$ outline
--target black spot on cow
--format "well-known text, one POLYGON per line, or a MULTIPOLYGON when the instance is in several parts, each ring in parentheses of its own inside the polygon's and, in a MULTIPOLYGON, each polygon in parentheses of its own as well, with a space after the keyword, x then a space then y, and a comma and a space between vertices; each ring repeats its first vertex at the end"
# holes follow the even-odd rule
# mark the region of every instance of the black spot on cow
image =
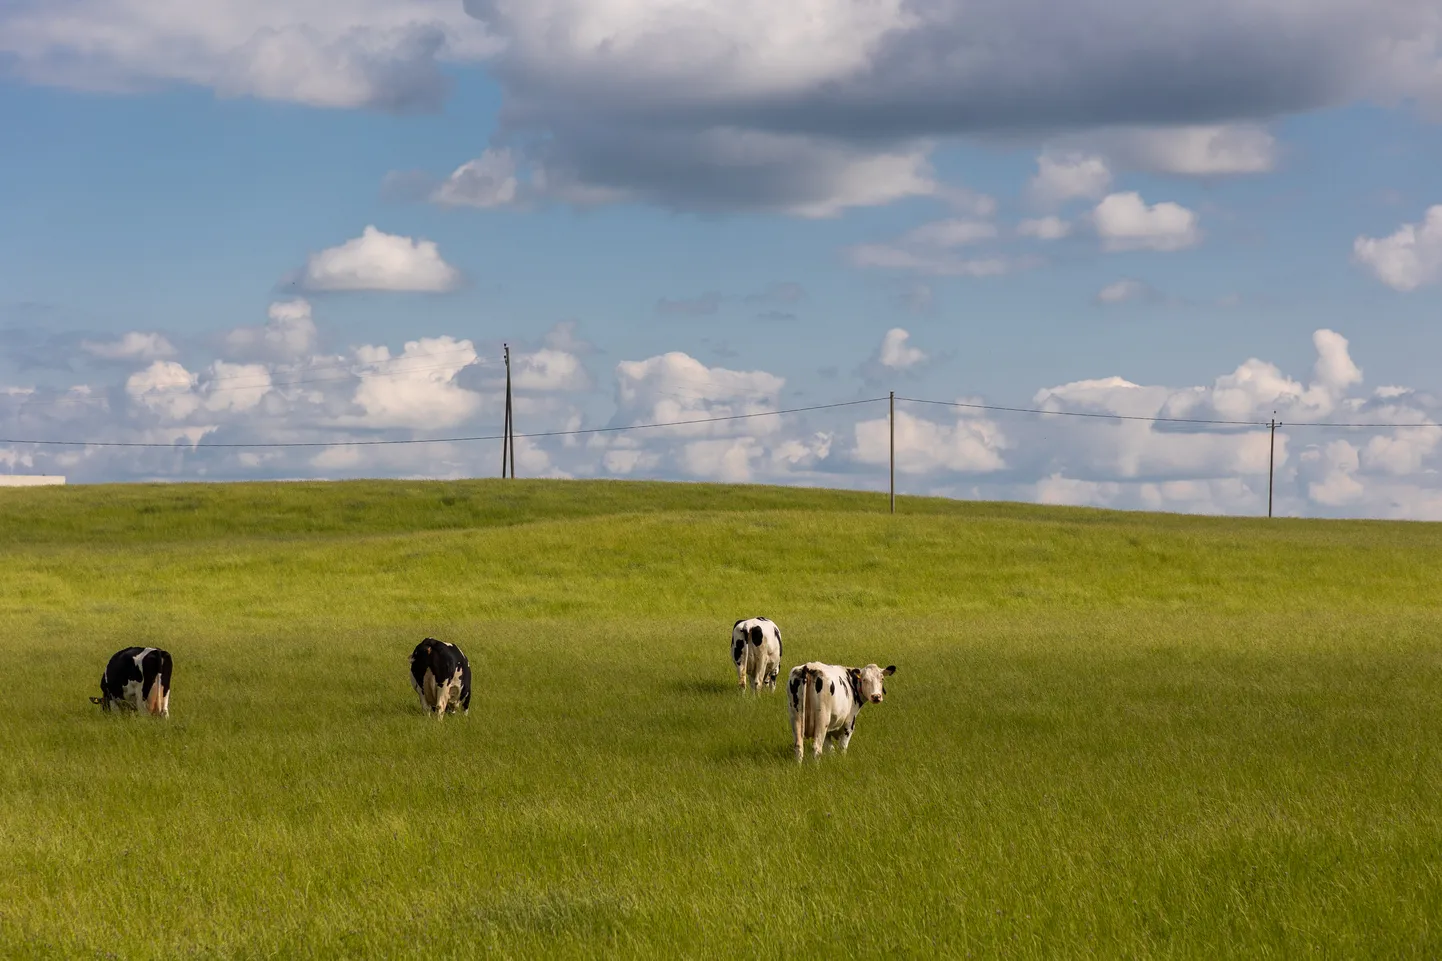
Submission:
POLYGON ((830 684, 830 694, 835 695, 836 688, 833 680, 830 684))
POLYGON ((759 648, 762 644, 764 640, 764 630, 758 625, 754 625, 749 629, 751 644, 759 648))
POLYGON ((733 637, 731 652, 734 663, 739 665, 745 648, 745 641, 741 639, 733 637))
POLYGON ((823 684, 823 680, 821 676, 817 676, 815 683, 815 689, 818 694, 821 692, 823 684))

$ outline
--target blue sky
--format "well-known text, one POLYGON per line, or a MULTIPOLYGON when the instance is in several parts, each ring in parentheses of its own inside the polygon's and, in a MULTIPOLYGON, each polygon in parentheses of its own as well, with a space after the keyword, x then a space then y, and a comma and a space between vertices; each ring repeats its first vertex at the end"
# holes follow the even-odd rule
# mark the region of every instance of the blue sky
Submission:
MULTIPOLYGON (((156 444, 127 449, 0 443, 0 471, 65 474, 73 481, 263 477, 464 476, 494 473, 495 445, 364 448, 345 441, 475 435, 500 427, 498 345, 509 340, 520 368, 518 430, 546 431, 725 416, 886 394, 1139 415, 1411 424, 1437 421, 1442 206, 1442 43, 1434 0, 1332 0, 1305 15, 1271 0, 1190 0, 1160 11, 1144 3, 805 0, 792 6, 671 0, 303 0, 291 4, 198 0, 181 16, 159 0, 18 0, 0 17, 0 437, 156 444), (332 449, 208 449, 191 444, 335 441, 332 449)), ((1224 513, 1265 511, 1265 434, 913 407, 897 422, 904 491, 1224 513)), ((670 430, 524 442, 521 473, 884 487, 873 408, 846 408, 670 430)), ((1306 430, 1281 436, 1279 483, 1284 514, 1442 518, 1441 429, 1306 430)))

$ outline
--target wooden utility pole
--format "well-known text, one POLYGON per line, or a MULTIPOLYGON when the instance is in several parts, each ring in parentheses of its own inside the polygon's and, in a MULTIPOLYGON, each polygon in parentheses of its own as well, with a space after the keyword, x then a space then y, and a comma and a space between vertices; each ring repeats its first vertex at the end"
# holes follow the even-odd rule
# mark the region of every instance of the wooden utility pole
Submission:
POLYGON ((1273 481, 1274 465, 1275 431, 1277 424, 1274 411, 1274 416, 1270 423, 1269 466, 1268 514, 1269 519, 1273 517, 1273 481))
POLYGON ((507 344, 503 344, 506 379, 505 408, 503 430, 503 453, 502 478, 506 478, 509 463, 510 475, 514 479, 514 463, 515 455, 513 443, 511 375, 510 365, 509 348, 507 344))
POLYGON ((894 405, 895 397, 894 390, 889 393, 890 472, 890 512, 895 514, 895 416, 894 405))

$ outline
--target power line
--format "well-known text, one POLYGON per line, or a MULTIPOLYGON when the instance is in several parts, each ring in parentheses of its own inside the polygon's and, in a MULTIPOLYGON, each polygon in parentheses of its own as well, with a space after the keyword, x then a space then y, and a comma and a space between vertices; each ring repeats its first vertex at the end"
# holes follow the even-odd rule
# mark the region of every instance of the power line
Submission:
MULTIPOLYGON (((535 438, 619 432, 713 423, 853 406, 884 401, 885 396, 853 401, 697 419, 646 424, 514 434, 515 438, 535 438)), ((421 439, 392 439, 298 442, 245 443, 199 443, 186 446, 190 449, 250 449, 383 446, 490 441, 504 439, 502 434, 421 439)), ((181 445, 146 442, 42 440, 0 438, 0 444, 121 448, 173 449, 181 445)))
POLYGON ((1120 420, 1236 426, 1267 426, 1267 422, 1213 419, 1181 418, 1103 413, 1037 409, 907 398, 898 396, 896 400, 912 403, 996 411, 1120 420))
MULTIPOLYGON (((1170 423, 1236 426, 1269 427, 1270 421, 1256 421, 1170 417, 1038 409, 907 398, 898 396, 896 400, 914 403, 995 411, 1106 419, 1170 423)), ((1324 422, 1288 422, 1276 421, 1276 427, 1393 429, 1414 428, 1442 428, 1442 423, 1324 422)))

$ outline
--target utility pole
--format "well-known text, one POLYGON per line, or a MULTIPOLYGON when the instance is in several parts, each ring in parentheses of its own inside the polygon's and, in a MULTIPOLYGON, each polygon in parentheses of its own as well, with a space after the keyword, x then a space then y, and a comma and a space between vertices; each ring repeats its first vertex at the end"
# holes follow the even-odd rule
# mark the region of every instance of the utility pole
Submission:
POLYGON ((1273 480, 1274 466, 1275 432, 1277 424, 1274 410, 1274 415, 1270 423, 1269 468, 1268 511, 1268 517, 1272 519, 1273 513, 1273 480))
POLYGON ((895 514, 895 413, 894 409, 895 395, 894 390, 889 393, 890 472, 890 512, 895 514))
POLYGON ((515 447, 514 420, 514 408, 512 397, 511 376, 509 350, 507 346, 506 351, 506 367, 507 375, 506 398, 506 407, 507 433, 509 438, 510 456, 510 478, 515 480, 517 454, 515 447))
POLYGON ((503 453, 502 478, 506 478, 509 462, 510 476, 514 478, 514 462, 515 454, 513 445, 512 416, 512 401, 510 359, 508 344, 503 344, 506 383, 505 406, 503 432, 503 453))

